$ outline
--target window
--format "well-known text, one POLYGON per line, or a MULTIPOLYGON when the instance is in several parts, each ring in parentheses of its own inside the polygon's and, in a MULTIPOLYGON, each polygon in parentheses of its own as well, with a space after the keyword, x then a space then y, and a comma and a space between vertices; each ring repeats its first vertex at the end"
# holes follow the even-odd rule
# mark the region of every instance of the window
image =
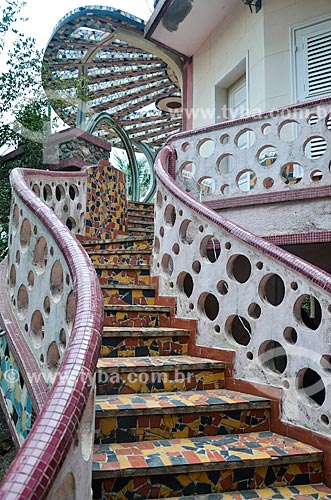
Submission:
POLYGON ((331 19, 325 21, 316 23, 300 28, 294 30, 294 49, 295 75, 295 87, 296 100, 300 102, 324 96, 331 95, 331 19))

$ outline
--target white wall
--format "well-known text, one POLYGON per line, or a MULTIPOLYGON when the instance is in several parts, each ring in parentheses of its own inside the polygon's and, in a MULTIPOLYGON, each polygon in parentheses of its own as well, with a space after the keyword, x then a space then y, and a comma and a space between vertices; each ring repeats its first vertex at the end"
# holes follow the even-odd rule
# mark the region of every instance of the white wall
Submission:
POLYGON ((261 111, 287 105, 293 102, 291 68, 290 28, 296 25, 331 13, 331 7, 330 0, 262 0, 263 8, 258 14, 251 14, 248 8, 240 0, 233 11, 211 35, 193 57, 193 103, 195 114, 192 126, 197 127, 210 124, 215 122, 215 87, 246 55, 248 59, 249 99, 250 112, 261 111))

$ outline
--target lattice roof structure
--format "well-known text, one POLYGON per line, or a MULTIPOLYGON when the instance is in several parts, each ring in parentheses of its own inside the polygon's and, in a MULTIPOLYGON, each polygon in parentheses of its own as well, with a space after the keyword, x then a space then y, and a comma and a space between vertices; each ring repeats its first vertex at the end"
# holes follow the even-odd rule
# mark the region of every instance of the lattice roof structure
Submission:
POLYGON ((181 60, 175 55, 144 39, 144 21, 125 12, 109 7, 88 7, 77 8, 65 16, 56 27, 46 49, 44 59, 44 88, 54 108, 61 118, 70 126, 79 126, 117 145, 120 140, 114 128, 114 122, 126 132, 133 144, 142 142, 150 148, 156 149, 162 145, 168 136, 180 131, 182 127, 181 104, 181 87, 182 65, 181 60))

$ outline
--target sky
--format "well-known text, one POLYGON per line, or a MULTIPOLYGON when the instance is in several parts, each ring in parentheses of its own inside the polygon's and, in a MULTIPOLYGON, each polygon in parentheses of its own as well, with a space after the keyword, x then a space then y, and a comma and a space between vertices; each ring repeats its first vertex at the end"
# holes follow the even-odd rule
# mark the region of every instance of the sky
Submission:
POLYGON ((36 39, 38 49, 45 49, 48 41, 53 30, 59 21, 70 11, 76 8, 88 5, 102 5, 121 9, 133 14, 142 19, 147 20, 150 16, 153 9, 154 0, 96 0, 92 1, 84 0, 26 0, 26 6, 22 12, 23 16, 28 18, 28 21, 24 22, 22 26, 26 35, 30 35, 36 39))

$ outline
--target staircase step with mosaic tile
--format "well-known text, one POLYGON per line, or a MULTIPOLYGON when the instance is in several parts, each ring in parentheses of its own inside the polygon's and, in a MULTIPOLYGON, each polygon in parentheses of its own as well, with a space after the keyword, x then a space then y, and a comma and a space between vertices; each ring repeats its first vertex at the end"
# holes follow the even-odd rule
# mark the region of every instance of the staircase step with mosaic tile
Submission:
POLYGON ((151 250, 153 242, 153 235, 143 236, 137 236, 128 235, 122 236, 118 235, 116 239, 99 241, 95 240, 88 240, 81 242, 86 251, 107 250, 145 250, 151 250))
POLYGON ((167 356, 116 358, 100 358, 98 362, 97 395, 127 394, 161 392, 173 392, 193 390, 211 390, 224 388, 224 373, 225 367, 224 363, 188 356, 167 356))
POLYGON ((193 494, 216 493, 229 491, 277 486, 295 486, 299 484, 316 484, 322 482, 322 466, 323 454, 318 449, 270 432, 253 433, 185 439, 162 440, 96 445, 94 449, 93 477, 95 494, 101 493, 109 500, 123 498, 145 499, 150 498, 167 498, 177 496, 188 496, 193 494))
POLYGON ((117 327, 105 327, 103 333, 102 348, 101 353, 102 357, 134 357, 157 356, 167 356, 186 355, 188 352, 188 338, 191 333, 187 330, 172 328, 129 328, 115 326, 117 327))
POLYGON ((225 390, 212 391, 189 391, 182 393, 162 393, 125 395, 111 396, 98 396, 96 403, 96 444, 118 443, 160 439, 190 438, 222 435, 247 432, 257 432, 269 430, 270 420, 270 401, 265 399, 225 390))
POLYGON ((170 316, 171 308, 167 306, 151 305, 127 305, 116 304, 112 305, 104 305, 104 325, 108 326, 112 326, 143 327, 170 326, 170 316))
MULTIPOLYGON (((129 221, 130 219, 132 222, 137 221, 141 221, 142 213, 141 211, 134 211, 132 210, 128 212, 129 221)), ((143 216, 143 218, 145 222, 150 222, 152 225, 154 222, 154 212, 146 212, 143 216)))
POLYGON ((205 495, 199 495, 180 497, 173 497, 167 500, 249 500, 261 500, 259 499, 268 500, 306 500, 310 499, 323 500, 331 500, 331 489, 322 484, 318 485, 308 485, 284 487, 262 488, 258 490, 252 490, 238 491, 230 493, 222 493, 224 494, 213 493, 205 495))
POLYGON ((151 249, 142 250, 120 249, 116 249, 114 250, 90 250, 87 252, 93 264, 97 265, 99 264, 122 265, 120 264, 137 265, 148 265, 150 260, 151 254, 151 249))
POLYGON ((127 304, 132 305, 155 305, 155 290, 152 286, 146 285, 136 285, 114 284, 112 285, 102 285, 102 291, 104 299, 104 305, 112 305, 119 304, 123 305, 127 304))
POLYGON ((136 211, 144 211, 150 213, 154 213, 154 203, 148 203, 132 201, 128 201, 127 210, 129 214, 131 210, 136 211))
POLYGON ((139 227, 139 224, 136 228, 136 226, 128 227, 128 233, 133 235, 137 234, 138 235, 146 235, 151 234, 149 235, 154 235, 154 228, 148 227, 139 227))
POLYGON ((150 285, 150 277, 149 266, 144 264, 140 265, 125 265, 127 264, 117 265, 104 264, 102 265, 96 265, 94 266, 99 279, 101 285, 125 284, 127 285, 131 284, 136 285, 150 285))

